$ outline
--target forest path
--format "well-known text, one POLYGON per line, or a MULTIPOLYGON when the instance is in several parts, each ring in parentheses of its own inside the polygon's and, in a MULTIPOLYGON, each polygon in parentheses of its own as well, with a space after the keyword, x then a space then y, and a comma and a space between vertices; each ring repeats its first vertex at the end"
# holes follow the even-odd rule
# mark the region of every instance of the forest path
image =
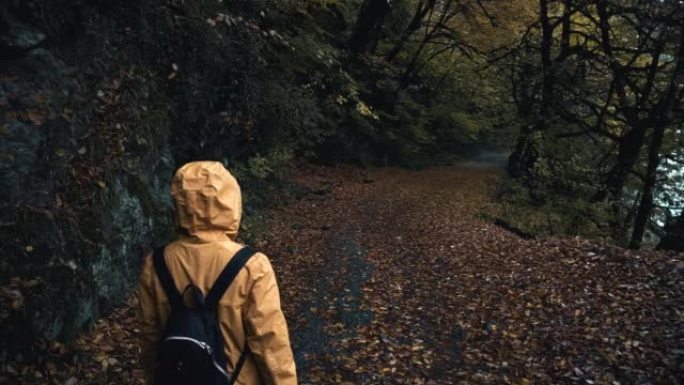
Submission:
MULTIPOLYGON (((492 195, 499 171, 484 167, 445 167, 416 171, 388 168, 365 170, 342 168, 306 167, 296 171, 292 178, 305 194, 271 211, 263 236, 255 245, 270 256, 279 279, 283 308, 287 317, 301 384, 575 384, 677 384, 684 372, 684 264, 682 255, 630 251, 577 239, 525 240, 479 218, 481 213, 495 212, 492 195)), ((87 384, 142 384, 137 362, 137 329, 132 302, 96 324, 94 331, 79 338, 68 365, 55 369, 50 383, 87 384)), ((55 346, 56 357, 65 347, 55 346)))
POLYGON ((284 307, 289 323, 302 384, 338 383, 363 384, 481 384, 583 383, 587 384, 676 383, 682 376, 682 282, 684 267, 680 257, 644 252, 637 253, 581 240, 562 239, 526 240, 481 219, 481 214, 497 211, 492 199, 498 175, 497 169, 468 164, 461 167, 445 167, 414 171, 387 168, 364 171, 349 169, 308 168, 297 173, 296 181, 315 193, 275 211, 262 247, 270 252, 280 278, 284 307))
MULTIPOLYGON (((273 217, 273 228, 290 217, 291 237, 280 240, 298 247, 296 254, 308 255, 303 265, 295 267, 291 278, 292 261, 284 260, 283 283, 284 303, 296 304, 292 313, 297 314, 291 332, 303 384, 347 382, 371 384, 421 381, 427 378, 442 384, 455 377, 451 370, 461 366, 461 348, 465 335, 462 325, 449 321, 449 315, 459 311, 454 297, 459 289, 458 261, 476 254, 465 248, 464 239, 480 238, 484 229, 487 236, 515 241, 515 237, 474 217, 492 204, 488 192, 495 183, 497 173, 491 169, 472 168, 443 168, 417 172, 395 169, 376 170, 358 174, 347 170, 346 175, 331 178, 325 170, 306 172, 300 182, 315 191, 332 190, 325 198, 314 195, 287 208, 273 217), (307 270, 312 273, 307 276, 296 273, 307 270)), ((272 234, 282 234, 288 231, 284 229, 272 234)))

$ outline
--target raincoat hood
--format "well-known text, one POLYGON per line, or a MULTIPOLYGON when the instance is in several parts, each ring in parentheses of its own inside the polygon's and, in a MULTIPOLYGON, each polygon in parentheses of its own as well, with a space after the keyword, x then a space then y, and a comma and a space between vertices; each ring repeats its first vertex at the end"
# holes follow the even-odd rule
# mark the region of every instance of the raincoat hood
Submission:
POLYGON ((242 202, 240 188, 236 180, 220 162, 210 161, 198 161, 188 163, 178 169, 174 177, 171 188, 172 195, 175 201, 179 224, 191 235, 202 240, 212 241, 227 237, 234 241, 239 228, 242 211, 242 202))

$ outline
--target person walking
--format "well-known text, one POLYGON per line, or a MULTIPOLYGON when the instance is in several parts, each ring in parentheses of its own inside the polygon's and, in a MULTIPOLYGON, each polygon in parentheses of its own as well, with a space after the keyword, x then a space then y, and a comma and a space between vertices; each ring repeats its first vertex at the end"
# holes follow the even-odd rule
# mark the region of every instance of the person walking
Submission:
POLYGON ((159 385, 186 384, 297 385, 297 376, 286 323, 281 307, 276 277, 268 257, 236 242, 242 211, 242 198, 238 182, 220 162, 199 161, 186 164, 176 171, 171 187, 180 226, 187 232, 174 242, 146 256, 139 284, 139 312, 142 338, 142 358, 149 384, 159 385))

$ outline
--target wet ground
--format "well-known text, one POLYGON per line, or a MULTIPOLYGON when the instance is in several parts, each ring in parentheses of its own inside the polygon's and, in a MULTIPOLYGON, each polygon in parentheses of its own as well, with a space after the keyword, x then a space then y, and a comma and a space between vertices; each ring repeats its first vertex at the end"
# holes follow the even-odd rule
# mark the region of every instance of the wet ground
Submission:
MULTIPOLYGON (((416 188, 465 191, 458 184, 468 184, 471 194, 455 196, 465 219, 470 220, 478 211, 491 205, 485 190, 496 179, 496 171, 485 166, 474 170, 458 167, 458 178, 447 169, 420 172, 390 169, 381 172, 314 168, 298 173, 300 183, 313 191, 329 191, 324 195, 311 194, 274 212, 270 227, 275 230, 263 242, 264 247, 271 246, 271 256, 280 276, 285 310, 291 325, 291 334, 301 381, 305 384, 348 382, 355 383, 395 383, 391 378, 411 375, 409 379, 446 376, 445 367, 460 362, 464 331, 459 325, 451 325, 445 331, 432 310, 423 312, 422 297, 435 288, 434 299, 447 294, 434 286, 450 285, 449 270, 438 271, 431 262, 447 255, 435 256, 429 248, 421 251, 421 236, 427 232, 426 223, 432 221, 433 212, 421 212, 415 201, 416 188), (429 178, 429 185, 422 186, 421 175, 429 178), (434 175, 448 176, 437 182, 434 175), (383 264, 388 255, 391 260, 383 264)), ((421 202, 436 210, 446 203, 436 196, 426 196, 427 202, 421 202)), ((453 253, 455 245, 450 244, 444 253, 453 253)))
POLYGON ((328 191, 324 195, 312 194, 275 211, 270 226, 274 231, 262 243, 271 253, 282 283, 284 309, 288 318, 302 384, 337 383, 360 384, 556 384, 560 383, 607 384, 678 383, 682 371, 682 279, 684 271, 682 256, 631 252, 578 239, 525 240, 480 218, 482 213, 495 214, 492 193, 501 167, 495 156, 491 161, 419 171, 392 169, 367 170, 311 168, 298 172, 297 180, 312 191, 328 191))
MULTIPOLYGON (((301 384, 523 384, 679 384, 684 375, 684 255, 625 250, 580 239, 525 240, 480 218, 497 211, 491 195, 499 175, 497 166, 446 167, 415 171, 387 168, 369 170, 311 167, 296 170, 292 177, 304 193, 271 211, 263 236, 254 246, 270 256, 277 274, 301 384)), ((133 300, 96 324, 94 330, 80 337, 75 347, 48 343, 41 366, 13 367, 15 383, 88 384, 142 384, 137 345, 138 333, 133 300)))

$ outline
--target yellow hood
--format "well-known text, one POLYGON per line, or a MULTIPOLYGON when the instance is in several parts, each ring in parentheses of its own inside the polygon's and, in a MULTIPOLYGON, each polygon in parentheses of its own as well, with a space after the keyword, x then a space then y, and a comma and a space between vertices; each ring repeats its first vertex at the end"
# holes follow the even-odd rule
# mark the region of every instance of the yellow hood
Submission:
POLYGON ((236 180, 221 163, 213 161, 198 161, 188 163, 177 170, 172 183, 171 191, 175 201, 180 226, 186 229, 189 234, 203 240, 216 240, 226 236, 234 241, 239 228, 242 211, 242 202, 240 188, 236 180))

